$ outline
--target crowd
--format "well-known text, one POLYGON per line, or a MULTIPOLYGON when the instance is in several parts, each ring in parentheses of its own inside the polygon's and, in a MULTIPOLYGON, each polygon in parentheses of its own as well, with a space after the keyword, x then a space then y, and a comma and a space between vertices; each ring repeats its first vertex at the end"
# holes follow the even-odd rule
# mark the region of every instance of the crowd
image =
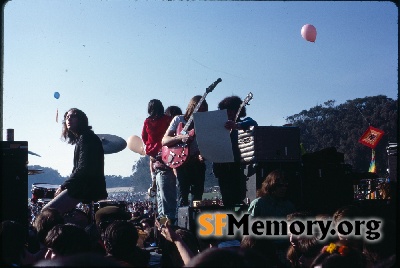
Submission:
MULTIPOLYGON (((53 208, 43 208, 28 227, 18 222, 6 220, 2 222, 0 233, 2 244, 2 267, 15 266, 19 267, 30 266, 97 266, 120 267, 204 267, 212 266, 233 267, 385 267, 394 267, 396 259, 395 219, 382 219, 381 239, 371 242, 362 237, 331 236, 321 242, 319 233, 312 236, 299 236, 289 231, 285 237, 262 238, 251 235, 242 235, 233 239, 221 238, 203 238, 194 231, 168 222, 161 224, 158 219, 157 203, 150 200, 129 202, 113 201, 97 207, 94 220, 90 218, 82 204, 78 205, 74 211, 64 214, 53 208)), ((246 209, 248 214, 255 218, 278 216, 284 216, 288 222, 310 219, 323 220, 332 220, 335 226, 343 219, 366 219, 370 212, 353 203, 339 208, 333 214, 321 214, 315 215, 308 211, 297 211, 288 200, 280 197, 288 186, 283 174, 278 171, 269 173, 260 189, 257 197, 246 209)))

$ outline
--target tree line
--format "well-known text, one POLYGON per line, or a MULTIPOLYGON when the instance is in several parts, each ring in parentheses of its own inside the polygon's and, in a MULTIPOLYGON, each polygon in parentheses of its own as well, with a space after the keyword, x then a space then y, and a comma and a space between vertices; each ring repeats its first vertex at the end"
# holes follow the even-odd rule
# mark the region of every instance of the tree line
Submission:
POLYGON ((386 148, 389 143, 397 143, 398 138, 398 101, 387 97, 383 95, 369 97, 361 98, 349 100, 344 103, 339 105, 335 105, 335 100, 329 100, 324 103, 286 118, 286 123, 299 127, 300 131, 300 139, 304 149, 308 152, 315 152, 330 147, 335 147, 338 152, 344 153, 345 163, 351 165, 356 172, 367 172, 371 161, 372 149, 358 142, 363 133, 371 126, 383 130, 385 133, 375 149, 376 155, 376 160, 377 174, 384 177, 387 173, 388 159, 386 148))

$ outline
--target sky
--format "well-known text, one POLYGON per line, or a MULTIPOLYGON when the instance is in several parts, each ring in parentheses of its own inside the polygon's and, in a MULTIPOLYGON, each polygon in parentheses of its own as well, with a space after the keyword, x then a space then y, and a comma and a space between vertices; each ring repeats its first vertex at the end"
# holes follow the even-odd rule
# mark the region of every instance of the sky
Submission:
MULTIPOLYGON (((41 156, 29 155, 29 165, 38 165, 55 169, 64 177, 72 172, 74 147, 60 140, 62 116, 69 108, 76 107, 86 112, 95 133, 116 135, 126 140, 133 135, 140 136, 149 100, 160 99, 165 107, 176 105, 185 110, 191 97, 204 94, 207 87, 220 77, 222 81, 206 98, 210 111, 217 109, 218 102, 227 96, 236 95, 244 99, 250 91, 255 96, 247 107, 247 114, 257 121, 260 126, 283 126, 287 117, 321 104, 329 100, 335 100, 337 105, 356 98, 380 95, 398 99, 398 8, 394 3, 387 1, 341 2, 277 1, 129 1, 11 0, 4 6, 3 140, 6 136, 6 129, 14 129, 14 141, 28 141, 28 150, 41 156), (314 43, 302 38, 301 27, 306 24, 313 24, 318 32, 314 43), (54 92, 59 92, 60 98, 54 98, 54 92), (57 109, 60 117, 56 123, 57 109)), ((132 175, 132 167, 141 156, 127 148, 117 153, 105 155, 105 175, 128 176, 132 175)))

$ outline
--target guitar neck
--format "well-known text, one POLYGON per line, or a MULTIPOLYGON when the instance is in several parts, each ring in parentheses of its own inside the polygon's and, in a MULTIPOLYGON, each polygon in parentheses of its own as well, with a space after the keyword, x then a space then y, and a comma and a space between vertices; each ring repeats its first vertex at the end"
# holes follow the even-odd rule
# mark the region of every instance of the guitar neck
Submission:
POLYGON ((239 117, 239 115, 241 111, 244 106, 244 103, 242 103, 239 108, 237 114, 236 114, 234 122, 236 122, 239 117))
POLYGON ((189 119, 185 125, 181 132, 181 134, 186 134, 188 129, 191 124, 193 120, 194 113, 196 113, 200 107, 202 103, 206 97, 208 93, 209 92, 205 92, 202 97, 199 101, 191 115, 189 119))
POLYGON ((244 106, 248 104, 251 99, 253 98, 253 95, 250 91, 249 93, 243 101, 240 106, 235 117, 234 123, 235 122, 236 122, 239 117, 241 111, 244 106))

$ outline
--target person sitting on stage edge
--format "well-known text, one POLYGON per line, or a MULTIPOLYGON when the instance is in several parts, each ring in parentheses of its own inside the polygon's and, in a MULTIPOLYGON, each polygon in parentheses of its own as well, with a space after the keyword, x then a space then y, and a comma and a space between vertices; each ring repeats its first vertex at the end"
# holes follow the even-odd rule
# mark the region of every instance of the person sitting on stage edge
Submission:
POLYGON ((107 193, 104 172, 104 152, 101 140, 92 130, 88 123, 88 118, 84 112, 76 108, 72 108, 64 114, 62 137, 67 143, 75 145, 73 168, 72 172, 68 179, 56 190, 54 199, 49 202, 44 208, 55 208, 63 214, 75 208, 78 203, 86 203, 106 199, 108 195, 107 193))
POLYGON ((239 111, 242 101, 239 96, 231 96, 223 99, 218 105, 219 110, 227 109, 228 121, 224 124, 225 128, 231 131, 230 134, 234 158, 234 162, 228 163, 213 163, 213 172, 219 183, 223 203, 225 207, 233 207, 236 205, 241 204, 246 196, 246 177, 244 174, 244 168, 240 162, 240 151, 238 145, 238 130, 241 129, 247 130, 250 126, 257 126, 257 122, 249 117, 244 118, 246 115, 246 108, 244 107, 239 111))

